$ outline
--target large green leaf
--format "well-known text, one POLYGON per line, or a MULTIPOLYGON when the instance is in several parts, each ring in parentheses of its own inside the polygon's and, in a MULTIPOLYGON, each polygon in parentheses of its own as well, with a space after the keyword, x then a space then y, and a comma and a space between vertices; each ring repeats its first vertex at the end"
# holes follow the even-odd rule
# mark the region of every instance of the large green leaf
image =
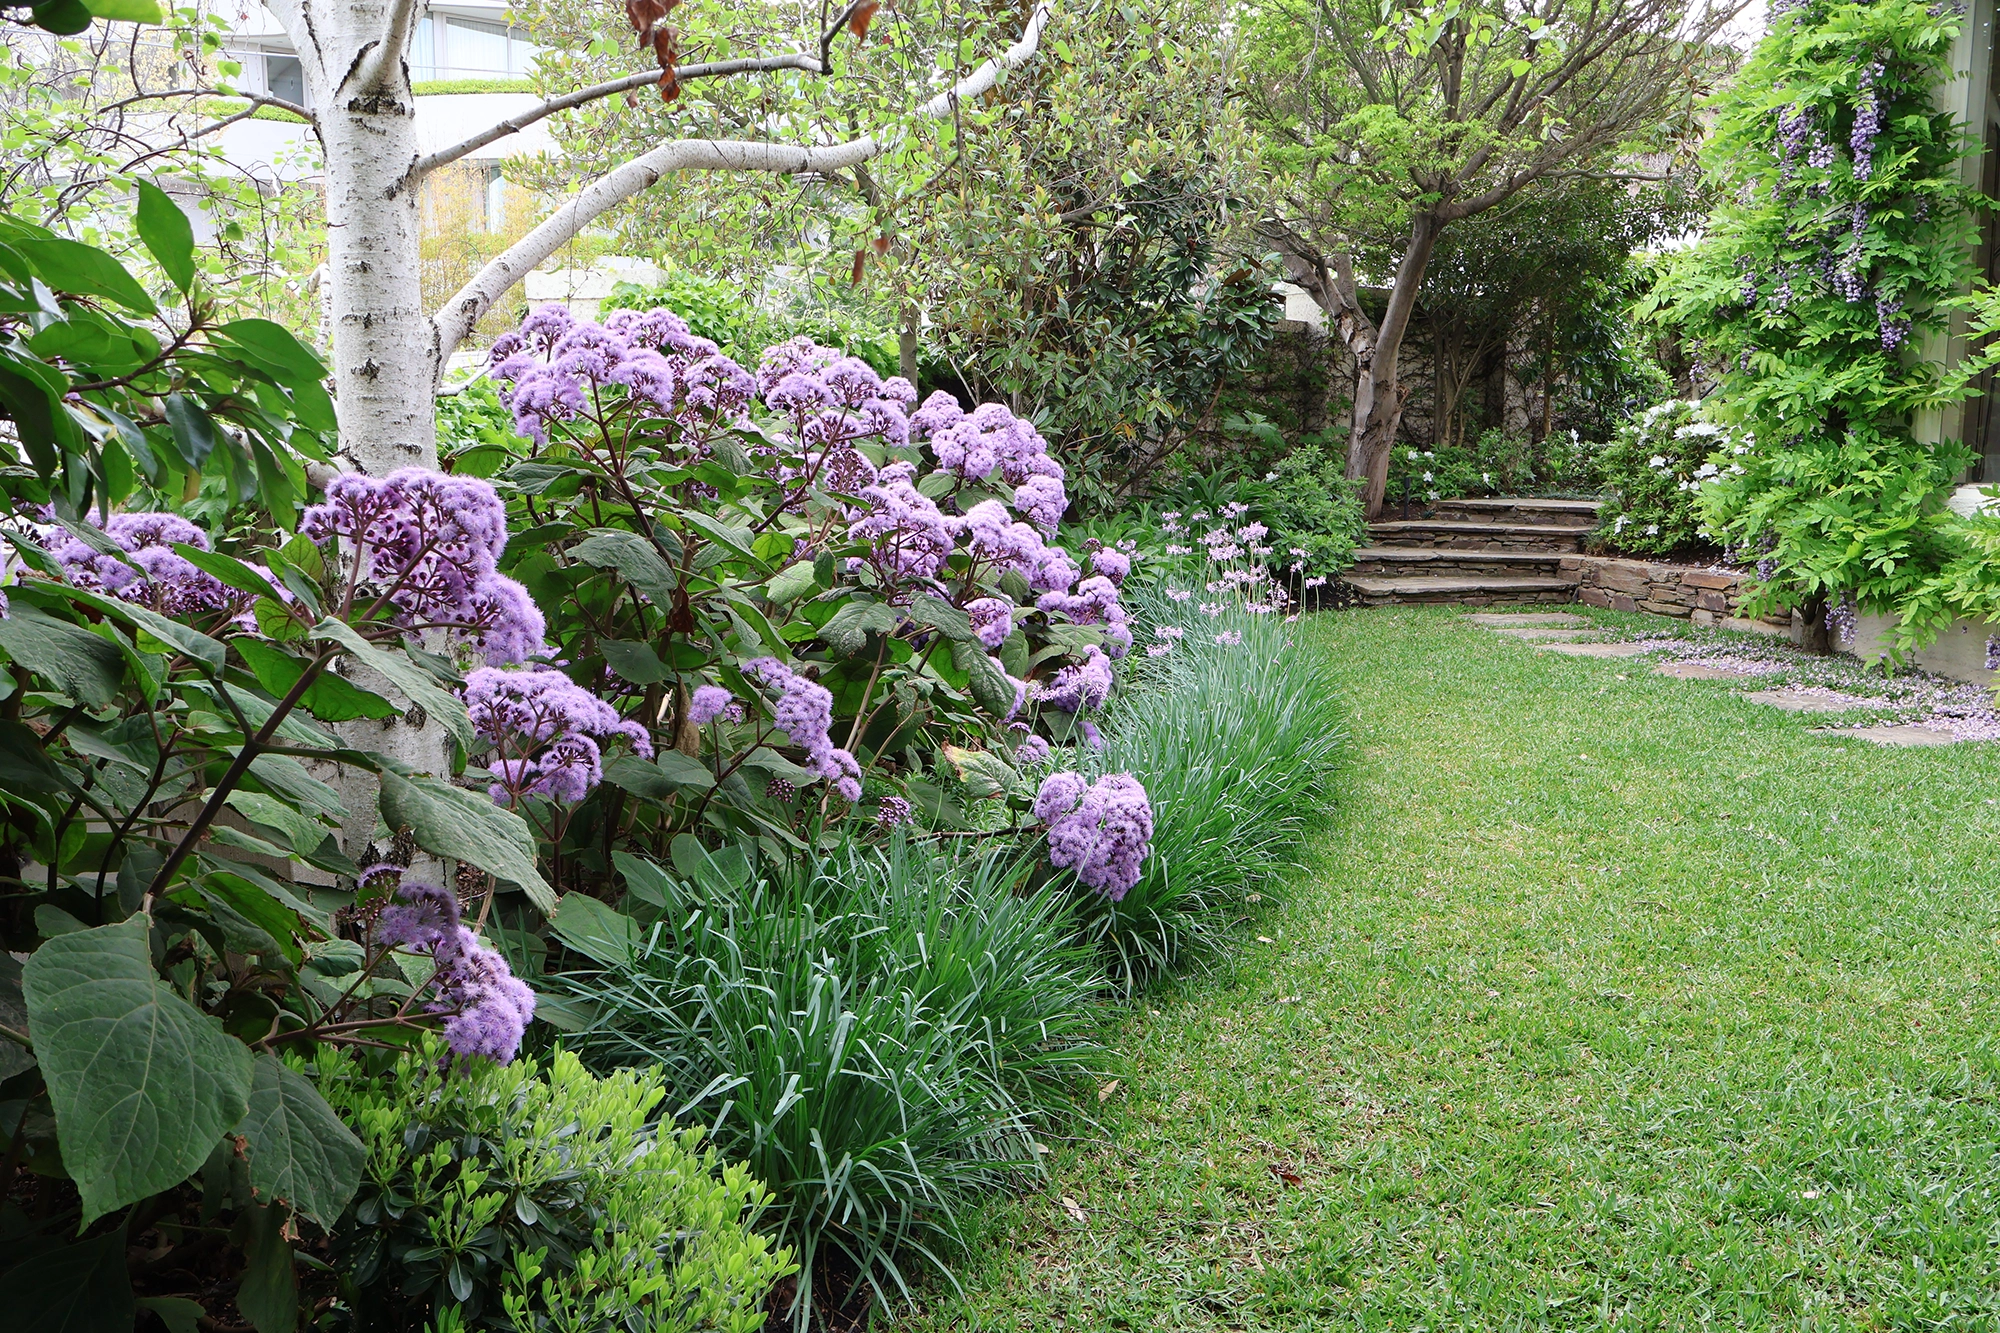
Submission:
POLYGON ((18 664, 42 676, 55 689, 88 706, 107 705, 116 695, 124 667, 124 658, 117 646, 90 631, 49 616, 17 599, 7 617, 0 619, 0 645, 18 664))
MULTIPOLYGON (((158 187, 147 181, 140 181, 137 186, 136 225, 143 243, 175 286, 185 291, 192 285, 195 269, 193 259, 194 242, 191 224, 185 213, 158 187)), ((142 21, 160 22, 158 0, 123 0, 151 10, 154 17, 142 21)), ((102 17, 130 17, 125 14, 105 13, 106 0, 91 0, 91 8, 102 17)))
POLYGON ((1008 717, 1017 706, 1018 696, 1014 682, 999 664, 976 644, 954 641, 953 646, 953 660, 958 667, 968 673, 970 693, 982 709, 997 717, 1008 717))
POLYGON ((571 892, 563 896, 549 924, 568 945, 595 961, 610 966, 630 963, 644 933, 638 921, 580 892, 571 892))
POLYGON ((647 685, 663 682, 671 678, 673 673, 660 659, 652 647, 644 643, 608 640, 600 641, 599 647, 611 669, 624 679, 636 684, 647 685))
POLYGON ((766 594, 773 603, 786 604, 816 590, 818 586, 814 563, 810 561, 800 561, 788 567, 772 578, 765 587, 766 594))
POLYGON ((0 789, 9 793, 50 792, 67 789, 60 774, 48 758, 43 740, 24 723, 8 719, 0 721, 0 789))
MULTIPOLYGON (((397 715, 400 711, 391 701, 355 685, 330 671, 322 672, 300 697, 300 706, 322 721, 335 722, 366 718, 378 719, 397 715)), ((239 636, 233 644, 265 690, 276 697, 283 698, 303 674, 307 665, 276 645, 262 640, 239 636)))
POLYGON ((966 642, 976 637, 968 614, 945 600, 918 592, 911 598, 909 612, 912 619, 920 625, 935 629, 956 642, 966 642))
MULTIPOLYGON (((0 950, 0 1023, 15 1032, 26 1034, 28 1023, 22 989, 22 965, 9 953, 0 950)), ((34 1056, 16 1041, 6 1037, 0 1037, 0 1082, 34 1066, 34 1056)))
POLYGON ((23 238, 15 240, 12 245, 29 259, 44 282, 53 289, 77 294, 106 297, 142 314, 155 313, 156 305, 141 284, 111 255, 95 247, 62 238, 23 238))
POLYGON ((269 1053, 257 1056, 247 1110, 235 1131, 245 1138, 251 1188, 262 1202, 285 1202, 295 1212, 331 1229, 357 1188, 365 1155, 364 1145, 336 1115, 309 1080, 269 1053))
POLYGON ((633 532, 601 528, 571 550, 574 557, 595 567, 614 569, 663 611, 671 607, 677 577, 650 542, 633 532))
POLYGON ((390 828, 408 827, 420 847, 438 856, 464 861, 525 892, 538 909, 549 914, 556 906, 556 894, 537 871, 534 835, 520 816, 499 806, 483 793, 474 793, 424 775, 406 777, 387 770, 382 775, 381 814, 390 828))
POLYGON ((821 629, 821 637, 841 656, 854 656, 865 650, 867 634, 871 632, 886 634, 893 633, 898 626, 898 616, 894 609, 883 603, 856 600, 845 603, 821 629))
POLYGON ((0 1309, 5 1311, 5 1327, 16 1333, 126 1333, 133 1328, 136 1311, 125 1256, 127 1237, 122 1226, 106 1234, 51 1251, 40 1252, 0 1276, 0 1309))
POLYGON ((343 620, 326 619, 313 629, 313 638, 339 644, 359 663, 379 674, 430 717, 446 726, 458 742, 462 752, 470 752, 473 742, 473 733, 465 703, 438 685, 432 677, 400 651, 385 649, 371 643, 343 620))
POLYGON ((159 0, 82 0, 94 16, 105 19, 148 24, 159 24, 165 21, 164 7, 159 0))
POLYGON ((82 1197, 84 1225, 114 1209, 178 1184, 203 1163, 221 1135, 241 1118, 247 1105, 253 1063, 248 1050, 157 978, 151 961, 148 916, 137 914, 122 922, 60 936, 42 945, 25 964, 23 985, 32 1039, 55 1112, 64 1162, 82 1197))
POLYGON ((164 399, 164 412, 178 451, 191 469, 198 471, 202 469, 217 443, 217 428, 212 418, 200 403, 180 393, 172 393, 164 399))
POLYGON ((303 379, 316 382, 325 376, 326 369, 318 357, 298 341, 294 335, 280 324, 262 318, 244 318, 222 325, 217 331, 242 349, 253 360, 275 371, 285 380, 303 379))

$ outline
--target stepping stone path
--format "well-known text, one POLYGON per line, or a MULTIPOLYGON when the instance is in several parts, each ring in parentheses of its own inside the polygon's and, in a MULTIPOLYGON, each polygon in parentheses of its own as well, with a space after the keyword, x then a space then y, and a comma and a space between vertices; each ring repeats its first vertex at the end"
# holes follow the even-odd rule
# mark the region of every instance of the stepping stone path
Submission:
POLYGON ((1737 668, 1716 666, 1690 662, 1674 662, 1660 665, 1655 669, 1659 674, 1673 678, 1689 680, 1728 680, 1752 678, 1759 674, 1737 668))
POLYGON ((1586 617, 1565 612, 1497 613, 1488 612, 1471 614, 1468 618, 1471 623, 1491 628, 1564 626, 1577 627, 1591 624, 1586 617))
POLYGON ((1370 525, 1371 544, 1355 552, 1355 564, 1342 580, 1366 606, 1416 603, 1503 604, 1574 603, 1578 577, 1561 569, 1563 555, 1581 552, 1583 539, 1598 525, 1598 503, 1586 500, 1494 497, 1440 500, 1422 518, 1380 520, 1370 525))
POLYGON ((1863 707, 1880 706, 1883 701, 1833 693, 1815 693, 1798 689, 1746 692, 1743 697, 1750 701, 1791 712, 1812 713, 1840 713, 1863 707))
POLYGON ((1519 627, 1490 626, 1495 632, 1513 638, 1532 642, 1573 640, 1597 632, 1592 629, 1577 629, 1527 626, 1519 627))
POLYGON ((1573 656, 1599 658, 1633 658, 1656 650, 1657 645, 1641 643, 1543 643, 1534 645, 1537 650, 1573 656))
POLYGON ((1851 729, 1821 729, 1819 735, 1846 736, 1880 745, 1904 747, 1938 746, 1956 743, 1956 736, 1948 729, 1915 724, 1881 725, 1851 729))

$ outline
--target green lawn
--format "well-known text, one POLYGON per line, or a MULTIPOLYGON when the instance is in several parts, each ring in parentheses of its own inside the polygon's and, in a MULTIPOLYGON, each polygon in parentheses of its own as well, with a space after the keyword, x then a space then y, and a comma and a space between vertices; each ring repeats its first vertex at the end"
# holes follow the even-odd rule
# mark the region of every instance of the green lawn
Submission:
POLYGON ((1642 663, 1557 657, 1473 628, 1454 610, 1411 609, 1325 615, 1299 627, 1352 705, 1353 758, 1335 816, 1287 903, 1245 926, 1245 948, 1220 972, 1154 995, 1112 1041, 1129 1054, 1090 1139, 1058 1152, 1048 1194, 996 1209, 962 1277, 964 1299, 940 1299, 911 1329, 1067 1329, 2000 1328, 2000 995, 2000 745, 1893 751, 1809 734, 1812 721, 1737 700, 1723 684, 1664 679, 1642 663))

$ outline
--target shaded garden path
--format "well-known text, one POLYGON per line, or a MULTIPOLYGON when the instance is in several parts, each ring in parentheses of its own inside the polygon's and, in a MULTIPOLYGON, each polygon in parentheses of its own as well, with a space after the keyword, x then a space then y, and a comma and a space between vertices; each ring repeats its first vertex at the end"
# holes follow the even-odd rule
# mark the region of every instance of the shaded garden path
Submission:
POLYGON ((1116 1044, 1132 1053, 1102 1111, 1103 1137, 1060 1154, 1048 1194, 996 1211, 958 1302, 943 1301, 913 1328, 1219 1329, 1629 1327, 2000 1327, 2000 1056, 1993 1037, 2000 1014, 2000 745, 1890 751, 1809 735, 1812 720, 1738 700, 1717 684, 1664 678, 1617 661, 1560 657, 1472 627, 1454 610, 1406 608, 1322 616, 1300 627, 1353 707, 1354 756, 1335 817, 1288 903, 1245 926, 1245 948, 1221 973, 1154 994, 1116 1044))

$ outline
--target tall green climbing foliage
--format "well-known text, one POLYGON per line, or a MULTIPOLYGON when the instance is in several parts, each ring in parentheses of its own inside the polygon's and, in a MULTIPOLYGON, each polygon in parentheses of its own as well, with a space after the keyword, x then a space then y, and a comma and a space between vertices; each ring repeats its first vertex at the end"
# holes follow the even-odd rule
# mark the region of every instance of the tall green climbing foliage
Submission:
POLYGON ((1701 244, 1678 256, 1641 309, 1691 335, 1718 387, 1710 411, 1753 447, 1742 455, 1716 459, 1722 475, 1703 483, 1703 513, 1712 535, 1758 565, 1757 609, 1799 606, 1815 624, 1828 602, 1895 610, 1950 557, 1957 521, 1943 502, 1971 455, 1958 441, 1918 438, 1923 415, 1966 397, 1980 358, 1945 366, 1942 339, 1953 311, 1992 305, 1973 280, 1973 215, 1985 201, 1962 180, 1965 128, 1937 105, 1937 89, 1952 80, 1952 50, 1964 18, 1950 3, 1781 1, 1771 7, 1770 29, 1717 107, 1719 115, 1705 163, 1722 197, 1701 244))

